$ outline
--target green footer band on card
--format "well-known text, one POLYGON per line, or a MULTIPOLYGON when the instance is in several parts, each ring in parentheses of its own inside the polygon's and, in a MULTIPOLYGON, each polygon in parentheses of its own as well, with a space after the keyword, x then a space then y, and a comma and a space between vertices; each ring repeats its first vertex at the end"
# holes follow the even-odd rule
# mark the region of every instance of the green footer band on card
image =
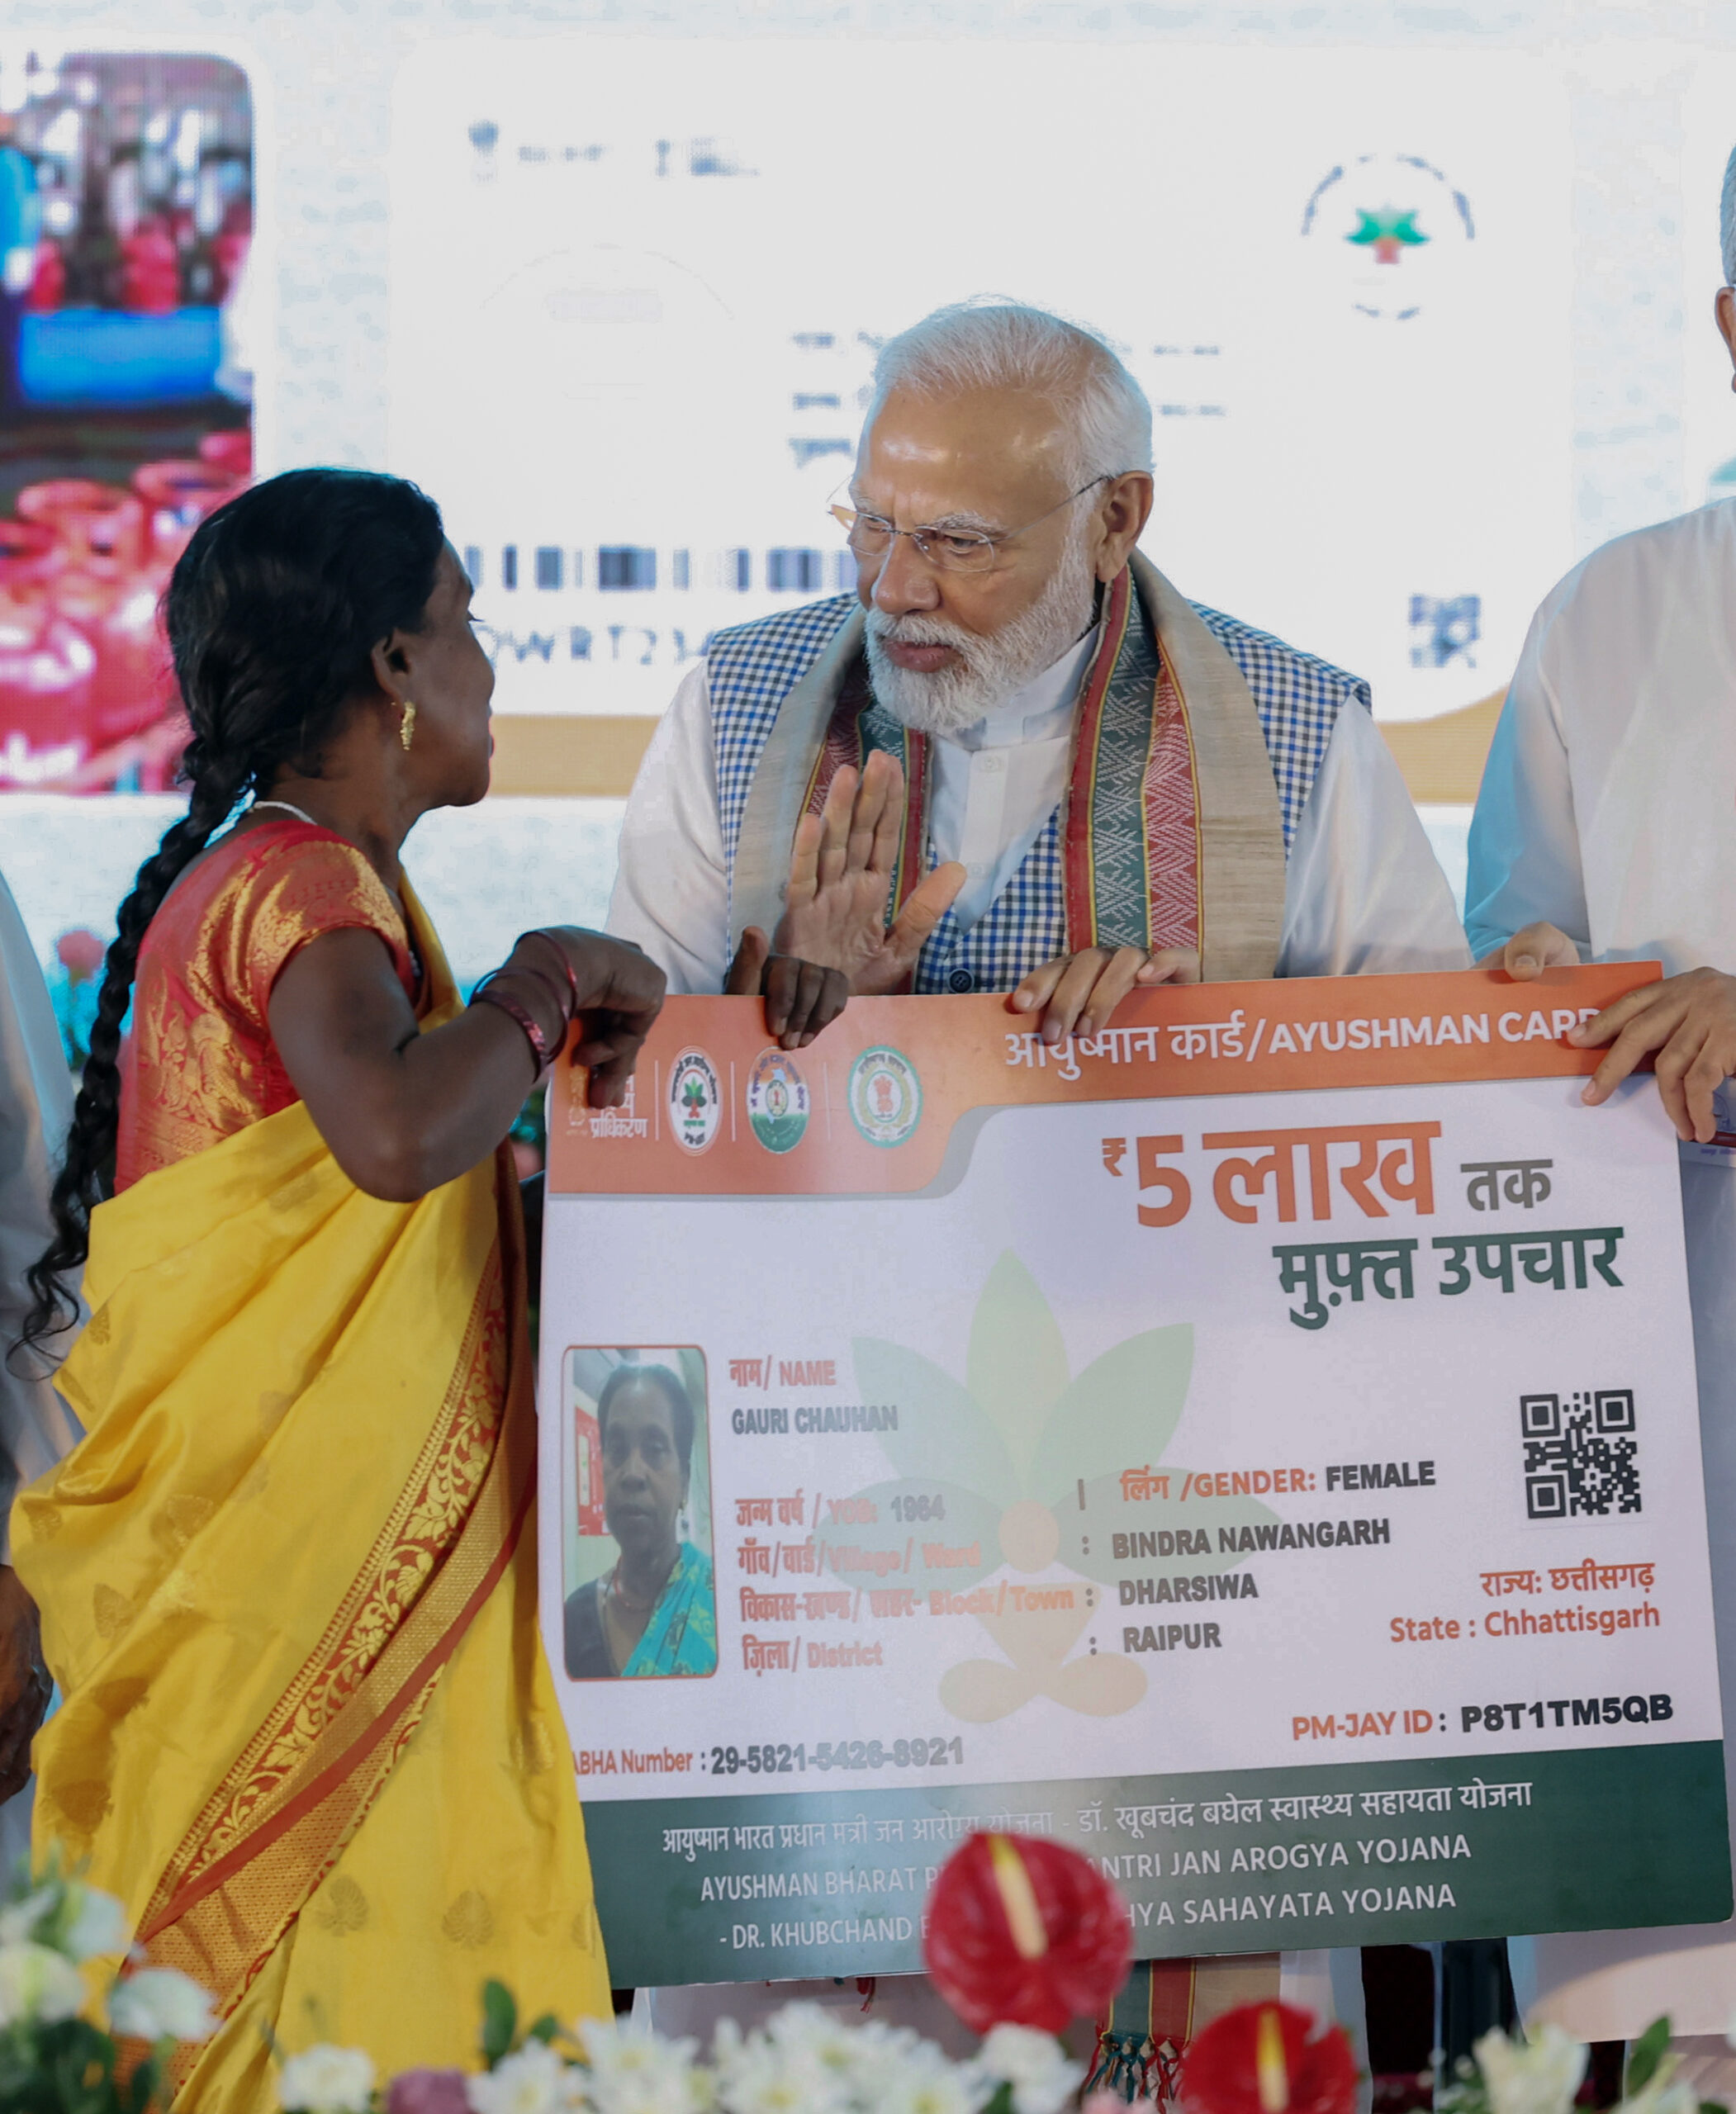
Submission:
POLYGON ((1127 1896, 1141 1958, 1724 1921, 1733 1907, 1721 1745, 1711 1742, 1435 1761, 972 1787, 847 1788, 590 1804, 590 1846, 612 1979, 623 1986, 918 1972, 927 1886, 954 1842, 975 1828, 1051 1833, 1091 1855, 1127 1896))

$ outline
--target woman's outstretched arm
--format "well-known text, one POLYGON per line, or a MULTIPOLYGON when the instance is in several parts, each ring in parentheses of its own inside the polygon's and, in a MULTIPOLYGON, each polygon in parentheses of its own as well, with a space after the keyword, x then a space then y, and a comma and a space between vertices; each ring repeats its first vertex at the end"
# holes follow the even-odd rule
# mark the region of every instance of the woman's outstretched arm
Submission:
MULTIPOLYGON (((384 943, 376 933, 356 928, 326 934, 303 946, 277 977, 268 1004, 269 1028, 290 1078, 342 1170, 366 1193, 391 1202, 412 1202, 472 1168, 505 1138, 536 1077, 537 1064, 524 1028, 498 1004, 474 1004, 458 1019, 422 1034, 384 943)), ((664 973, 634 947, 599 933, 559 927, 524 937, 499 973, 504 991, 536 1021, 550 1050, 560 1047, 570 1007, 581 1023, 576 1059, 591 1067, 592 1105, 609 1106, 622 1098, 640 1047, 663 1003, 664 973)))

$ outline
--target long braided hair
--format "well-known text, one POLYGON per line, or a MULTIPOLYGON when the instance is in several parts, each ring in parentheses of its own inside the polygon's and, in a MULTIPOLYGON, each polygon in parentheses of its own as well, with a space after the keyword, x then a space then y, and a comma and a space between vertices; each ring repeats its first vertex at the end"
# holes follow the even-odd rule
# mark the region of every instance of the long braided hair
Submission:
POLYGON ((206 847, 246 795, 263 796, 286 764, 317 777, 320 752, 356 700, 372 692, 371 651, 393 631, 420 629, 445 541, 439 508, 412 483, 381 474, 320 467, 287 472, 249 489, 206 518, 176 564, 165 600, 166 626, 179 690, 192 732, 179 773, 191 790, 187 814, 168 830, 119 909, 65 1154, 51 1197, 55 1239, 27 1276, 34 1298, 19 1341, 28 1347, 72 1326, 78 1305, 69 1278, 88 1259, 90 1213, 111 1187, 120 1105, 119 1053, 141 944, 152 918, 179 875, 206 847))

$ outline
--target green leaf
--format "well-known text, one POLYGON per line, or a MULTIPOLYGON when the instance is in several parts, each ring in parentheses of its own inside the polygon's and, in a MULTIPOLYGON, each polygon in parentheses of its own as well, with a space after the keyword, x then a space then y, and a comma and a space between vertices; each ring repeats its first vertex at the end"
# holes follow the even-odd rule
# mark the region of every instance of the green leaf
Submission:
POLYGON ((1029 1490, 1029 1475, 1051 1411, 1068 1388, 1069 1371, 1065 1344, 1046 1300, 1028 1268, 1010 1249, 998 1257, 979 1297, 971 1325, 966 1371, 968 1391, 998 1430, 1010 1453, 1022 1491, 1029 1490))
POLYGON ((527 2029, 526 2039, 539 2041, 545 2045, 552 2045, 560 2035, 562 2030, 558 2021, 553 2013, 543 2013, 527 2029))
POLYGON ((500 1981, 490 1978, 483 1986, 483 2019, 481 2045, 486 2063, 491 2070, 512 2050, 517 2027, 517 2007, 512 1993, 500 1981))
POLYGON ((130 2083, 126 2103, 130 2114, 146 2114, 155 2101, 159 2078, 159 2067, 155 2056, 145 2059, 134 2073, 130 2083))
POLYGON ((1651 2081, 1667 2051, 1672 2028, 1667 2013, 1654 2021, 1640 2037, 1630 2045, 1625 2079, 1625 2097, 1632 2097, 1651 2081))
POLYGON ((1087 1367, 1061 1393, 1041 1434, 1031 1478, 1034 1492, 1055 1502, 1079 1480, 1117 1475, 1126 1468, 1158 1464, 1173 1435, 1187 1400, 1193 1355, 1193 1326, 1184 1322, 1140 1333, 1115 1345, 1087 1367))
POLYGON ((981 2111, 981 2114, 1013 2114, 1013 2102, 1012 2085, 1003 2079, 998 2083, 993 2095, 981 2111))
POLYGON ((854 1364, 863 1402, 897 1405, 899 1428, 876 1434, 899 1476, 926 1482, 942 1481, 975 1491, 999 1510, 1013 1504, 1023 1492, 1003 1437, 968 1391, 938 1366, 918 1352, 880 1339, 861 1337, 853 1340, 854 1364))

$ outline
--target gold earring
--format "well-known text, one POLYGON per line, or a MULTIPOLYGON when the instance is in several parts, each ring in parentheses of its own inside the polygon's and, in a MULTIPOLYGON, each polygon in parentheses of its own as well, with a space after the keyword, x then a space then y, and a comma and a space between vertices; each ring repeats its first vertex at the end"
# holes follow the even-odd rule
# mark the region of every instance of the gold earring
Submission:
POLYGON ((401 747, 407 752, 411 747, 417 709, 413 703, 407 700, 403 704, 401 723, 400 737, 401 747))

